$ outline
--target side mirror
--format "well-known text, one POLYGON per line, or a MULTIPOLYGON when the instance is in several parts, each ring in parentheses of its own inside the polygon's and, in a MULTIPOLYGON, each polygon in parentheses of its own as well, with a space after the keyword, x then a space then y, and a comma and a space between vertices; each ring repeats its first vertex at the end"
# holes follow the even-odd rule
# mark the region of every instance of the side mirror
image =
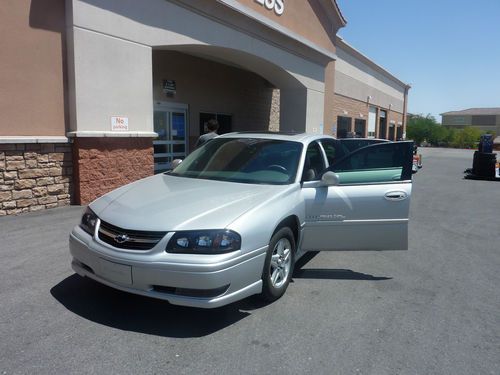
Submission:
POLYGON ((175 169, 182 161, 182 159, 174 159, 171 163, 170 167, 172 168, 170 169, 175 169))
POLYGON ((334 186, 339 185, 340 181, 339 175, 331 171, 328 171, 324 173, 321 179, 322 183, 326 186, 334 186))

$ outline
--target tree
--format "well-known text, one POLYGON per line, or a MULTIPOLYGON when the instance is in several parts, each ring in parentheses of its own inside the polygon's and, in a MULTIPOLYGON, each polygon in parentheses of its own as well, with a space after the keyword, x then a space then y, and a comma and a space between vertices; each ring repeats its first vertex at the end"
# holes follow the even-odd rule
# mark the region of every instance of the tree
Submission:
POLYGON ((467 127, 460 129, 447 128, 437 123, 434 117, 429 114, 427 116, 419 115, 414 116, 408 121, 407 132, 407 138, 414 140, 417 145, 420 145, 424 140, 434 146, 444 147, 475 148, 483 131, 473 127, 467 127))
POLYGON ((436 124, 437 125, 432 125, 430 129, 430 133, 427 139, 427 141, 433 145, 438 146, 447 146, 448 144, 446 141, 449 131, 450 130, 440 125, 436 124))
POLYGON ((417 145, 419 145, 425 140, 430 141, 431 139, 437 142, 436 137, 441 130, 437 130, 437 127, 441 127, 437 122, 435 118, 429 114, 426 116, 420 115, 416 115, 411 118, 408 122, 407 129, 407 138, 414 140, 417 145), (435 136, 433 138, 433 132, 435 136))
POLYGON ((445 145, 449 147, 453 145, 454 140, 457 135, 457 133, 459 130, 451 128, 447 128, 447 132, 446 136, 444 140, 445 145))
POLYGON ((474 148, 477 144, 480 139, 481 134, 483 134, 483 131, 479 129, 471 127, 464 127, 463 129, 457 130, 453 138, 452 146, 460 148, 474 148))

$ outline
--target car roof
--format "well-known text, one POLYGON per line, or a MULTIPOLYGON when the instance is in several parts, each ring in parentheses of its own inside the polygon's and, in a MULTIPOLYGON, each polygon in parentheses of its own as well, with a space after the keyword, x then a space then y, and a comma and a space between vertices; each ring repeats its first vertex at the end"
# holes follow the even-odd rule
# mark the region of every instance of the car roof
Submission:
POLYGON ((265 131, 261 132, 236 132, 228 133, 221 135, 216 138, 255 138, 262 139, 279 140, 292 141, 304 143, 307 143, 314 140, 327 138, 332 139, 336 139, 333 137, 328 135, 307 133, 283 132, 268 132, 265 131))
POLYGON ((363 141, 380 142, 389 142, 391 141, 386 139, 372 138, 362 138, 355 137, 351 138, 343 138, 337 139, 342 142, 349 141, 363 141))

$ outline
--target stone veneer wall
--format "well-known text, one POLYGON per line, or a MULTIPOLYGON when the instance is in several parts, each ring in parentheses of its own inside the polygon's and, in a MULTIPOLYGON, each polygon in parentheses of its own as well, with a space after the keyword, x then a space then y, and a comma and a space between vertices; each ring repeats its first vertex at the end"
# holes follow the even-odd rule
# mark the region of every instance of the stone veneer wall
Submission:
POLYGON ((62 143, 35 143, 17 144, 8 143, 0 145, 0 216, 16 214, 32 211, 38 211, 43 209, 69 205, 71 201, 72 185, 72 160, 71 145, 62 143))
POLYGON ((139 179, 152 175, 154 171, 153 145, 152 138, 118 137, 83 137, 74 139, 73 148, 74 172, 75 193, 74 200, 76 204, 87 204, 102 195, 116 188, 139 179))
POLYGON ((270 113, 269 122, 269 131, 279 131, 280 127, 280 90, 278 89, 273 89, 272 96, 270 113))

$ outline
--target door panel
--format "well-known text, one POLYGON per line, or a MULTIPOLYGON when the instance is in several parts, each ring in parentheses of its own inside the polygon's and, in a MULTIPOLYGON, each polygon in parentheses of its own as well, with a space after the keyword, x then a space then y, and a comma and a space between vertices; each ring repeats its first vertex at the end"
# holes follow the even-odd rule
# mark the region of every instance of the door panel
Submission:
POLYGON ((413 142, 388 142, 367 146, 354 151, 331 165, 328 170, 336 173, 339 178, 339 185, 313 187, 303 186, 302 192, 305 203, 306 216, 301 247, 305 250, 404 250, 408 248, 408 222, 411 192, 411 169, 413 142))
POLYGON ((408 222, 411 188, 411 183, 380 184, 347 186, 337 186, 301 189, 306 203, 306 219, 302 244, 302 250, 404 250, 408 248, 407 238, 408 222), (386 199, 394 195, 400 197, 399 199, 386 199), (403 200, 400 196, 406 196, 403 200))

